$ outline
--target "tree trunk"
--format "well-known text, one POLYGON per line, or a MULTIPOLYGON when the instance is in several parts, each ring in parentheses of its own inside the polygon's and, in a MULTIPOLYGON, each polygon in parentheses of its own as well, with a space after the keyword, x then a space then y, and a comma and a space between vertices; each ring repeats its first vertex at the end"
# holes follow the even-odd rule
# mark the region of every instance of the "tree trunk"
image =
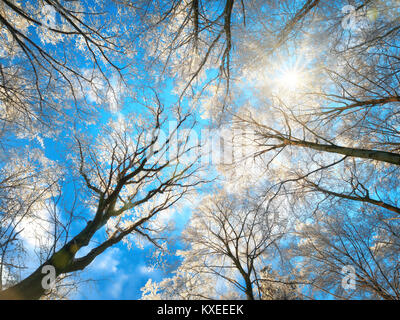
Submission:
POLYGON ((254 297, 253 291, 252 284, 250 279, 246 277, 245 281, 246 283, 246 288, 245 293, 248 301, 249 300, 255 300, 254 297))
POLYGON ((43 265, 37 269, 29 276, 14 286, 0 292, 0 300, 36 300, 45 294, 45 290, 42 285, 42 280, 45 275, 42 273, 42 269, 43 265))
POLYGON ((96 217, 92 222, 91 220, 82 231, 55 253, 44 263, 30 275, 15 285, 7 289, 0 292, 0 300, 34 300, 38 299, 45 294, 46 290, 42 285, 42 281, 46 274, 41 271, 44 266, 50 266, 54 267, 56 277, 61 274, 70 273, 75 271, 82 270, 93 261, 95 257, 117 242, 116 239, 109 239, 99 246, 95 248, 87 255, 81 258, 75 259, 75 256, 79 249, 88 245, 90 240, 94 234, 104 223, 102 219, 96 217))
POLYGON ((353 157, 380 161, 389 163, 397 165, 400 165, 400 154, 390 152, 364 149, 350 148, 340 146, 323 144, 315 143, 307 141, 300 141, 281 138, 277 136, 277 139, 281 140, 287 145, 292 145, 309 148, 320 151, 345 155, 353 157))

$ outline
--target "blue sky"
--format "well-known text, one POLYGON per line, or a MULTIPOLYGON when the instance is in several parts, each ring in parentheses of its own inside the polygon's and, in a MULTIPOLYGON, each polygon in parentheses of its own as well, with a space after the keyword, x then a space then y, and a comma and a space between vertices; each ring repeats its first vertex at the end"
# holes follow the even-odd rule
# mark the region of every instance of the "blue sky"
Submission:
MULTIPOLYGON (((82 279, 86 279, 97 280, 91 283, 83 283, 76 294, 71 298, 76 299, 139 299, 141 296, 141 289, 150 278, 156 281, 159 281, 169 274, 167 270, 157 269, 152 270, 148 268, 149 255, 151 254, 152 250, 151 246, 148 246, 143 249, 136 248, 128 249, 126 245, 119 243, 108 250, 97 258, 84 272, 81 276, 82 279)), ((172 263, 175 260, 173 256, 168 260, 172 263)))

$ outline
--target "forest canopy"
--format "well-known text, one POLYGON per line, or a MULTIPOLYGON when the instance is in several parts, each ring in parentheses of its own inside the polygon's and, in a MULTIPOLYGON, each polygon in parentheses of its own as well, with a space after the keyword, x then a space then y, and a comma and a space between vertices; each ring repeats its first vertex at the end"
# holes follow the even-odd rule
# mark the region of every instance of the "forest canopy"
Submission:
POLYGON ((297 300, 320 299, 353 299, 400 300, 400 115, 397 110, 400 106, 400 2, 376 0, 333 1, 323 0, 73 0, 0 0, 0 299, 74 299, 85 298, 297 300), (115 286, 97 285, 109 295, 101 296, 89 289, 90 283, 113 276, 115 286), (122 290, 129 282, 134 290, 122 290))

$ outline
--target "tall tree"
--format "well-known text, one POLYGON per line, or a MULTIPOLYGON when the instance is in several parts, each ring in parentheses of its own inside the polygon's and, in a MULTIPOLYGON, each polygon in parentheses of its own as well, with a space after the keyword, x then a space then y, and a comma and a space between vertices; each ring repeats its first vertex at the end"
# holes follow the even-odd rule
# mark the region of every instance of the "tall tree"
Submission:
POLYGON ((302 257, 299 263, 304 275, 316 292, 324 292, 337 299, 373 299, 396 300, 400 299, 399 258, 399 225, 395 220, 389 219, 387 213, 382 211, 378 213, 370 209, 363 210, 362 216, 357 213, 344 214, 335 207, 317 212, 312 220, 298 224, 296 233, 298 240, 293 243, 293 254, 302 257))
POLYGON ((51 254, 48 259, 29 276, 17 284, 0 292, 0 297, 8 299, 39 299, 47 290, 42 284, 44 266, 54 268, 56 277, 85 269, 94 259, 108 248, 133 234, 145 238, 154 243, 161 228, 155 221, 158 213, 168 209, 192 190, 194 186, 204 181, 197 175, 198 167, 196 154, 188 154, 198 147, 188 145, 187 132, 181 131, 175 144, 174 136, 189 121, 187 116, 178 119, 174 128, 168 135, 164 136, 162 130, 167 119, 162 115, 163 107, 157 104, 140 115, 132 115, 122 119, 111 121, 94 141, 90 142, 78 133, 75 135, 76 145, 76 167, 86 187, 87 202, 89 206, 85 215, 87 220, 86 226, 79 232, 51 254), (78 258, 76 256, 80 249, 88 245, 96 233, 100 229, 107 230, 107 238, 84 255, 78 258), (89 213, 95 211, 94 216, 89 213))
MULTIPOLYGON (((260 273, 267 263, 273 260, 272 255, 284 233, 286 227, 285 220, 281 218, 272 203, 258 203, 248 195, 241 197, 220 192, 205 199, 191 218, 190 224, 183 233, 183 238, 189 248, 178 253, 184 259, 174 277, 155 284, 151 281, 142 289, 144 298, 185 299, 205 298, 210 299, 236 297, 240 298, 243 294, 249 301, 261 296, 261 277, 260 273)), ((268 280, 264 278, 264 283, 268 280)))

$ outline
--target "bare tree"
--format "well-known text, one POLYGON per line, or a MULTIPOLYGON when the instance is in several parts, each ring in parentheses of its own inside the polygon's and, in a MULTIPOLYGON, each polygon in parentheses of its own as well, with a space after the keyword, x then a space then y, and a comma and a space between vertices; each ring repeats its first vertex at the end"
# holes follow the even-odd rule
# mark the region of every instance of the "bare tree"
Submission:
POLYGON ((260 204, 249 197, 241 197, 219 192, 203 200, 197 211, 193 214, 190 224, 184 232, 183 237, 189 248, 179 253, 184 259, 173 278, 164 280, 153 288, 153 283, 148 283, 144 290, 144 298, 185 298, 194 299, 199 298, 212 299, 218 297, 230 297, 235 295, 233 289, 245 295, 247 299, 252 300, 262 295, 261 291, 260 274, 266 263, 275 259, 271 255, 285 231, 285 221, 279 215, 276 207, 266 203, 260 204), (222 289, 218 290, 219 285, 222 289))
MULTIPOLYGON (((309 189, 313 185, 317 190, 318 184, 313 178, 314 173, 324 170, 333 170, 332 166, 340 167, 349 162, 345 167, 374 165, 378 173, 385 166, 393 166, 393 175, 400 162, 398 151, 397 111, 399 100, 397 91, 398 83, 398 66, 396 36, 397 28, 384 19, 386 6, 380 7, 372 1, 362 2, 358 10, 365 6, 369 9, 380 10, 381 18, 356 32, 348 33, 341 24, 333 23, 330 28, 333 38, 323 44, 327 46, 325 56, 314 55, 310 59, 308 67, 300 67, 290 72, 298 72, 293 77, 300 77, 300 81, 293 90, 283 84, 258 96, 251 103, 251 107, 243 108, 240 113, 233 116, 236 123, 255 135, 254 143, 259 149, 256 155, 269 155, 272 160, 282 154, 288 157, 300 155, 304 160, 303 171, 294 164, 291 172, 297 180, 300 176, 307 177, 309 189), (265 116, 260 117, 259 110, 264 108, 265 116), (351 159, 356 159, 358 164, 351 163, 351 159), (326 61, 321 67, 322 60, 326 61)), ((366 194, 368 186, 362 186, 354 175, 347 180, 354 190, 358 188, 362 191, 358 195, 342 194, 358 200, 362 198, 372 204, 381 205, 394 212, 398 212, 397 206, 380 201, 379 195, 366 194)), ((300 48, 288 40, 285 44, 294 56, 300 48)), ((311 24, 310 29, 314 28, 318 21, 311 24)), ((329 190, 332 195, 342 193, 329 190)), ((295 36, 301 37, 301 32, 295 36)))
MULTIPOLYGON (((294 243, 293 252, 301 257, 301 262, 303 273, 312 287, 317 291, 324 292, 339 299, 373 299, 398 300, 400 284, 399 271, 399 226, 397 222, 391 219, 383 212, 379 213, 366 209, 362 217, 354 214, 344 214, 335 207, 326 211, 322 209, 314 215, 314 219, 298 225, 296 234, 298 238, 294 243)), ((351 210, 351 206, 347 206, 347 210, 351 210)))
MULTIPOLYGON (((13 281, 17 281, 18 271, 24 268, 23 260, 25 248, 21 237, 27 233, 27 228, 32 229, 33 224, 38 227, 42 223, 47 226, 46 218, 42 214, 46 208, 46 204, 54 193, 59 189, 59 180, 62 173, 61 168, 53 162, 44 160, 43 153, 39 150, 24 150, 24 154, 20 154, 16 149, 9 153, 13 155, 10 160, 0 171, 0 192, 1 196, 0 207, 0 287, 3 287, 3 276, 13 281)), ((59 223, 53 224, 57 228, 59 223)), ((34 233, 29 236, 34 237, 34 233)))
POLYGON ((129 74, 127 56, 132 56, 132 46, 131 35, 134 31, 130 26, 129 20, 125 19, 128 11, 113 1, 91 3, 84 1, 65 1, 41 0, 21 3, 11 0, 0 1, 0 22, 2 29, 0 36, 1 51, 0 76, 0 137, 3 144, 10 135, 16 132, 20 135, 35 136, 39 133, 44 136, 55 135, 57 127, 75 116, 90 122, 89 116, 98 114, 92 112, 94 103, 98 106, 119 103, 124 76, 129 74), (125 21, 121 28, 119 24, 120 21, 125 21), (114 9, 118 14, 114 14, 114 9))
POLYGON ((196 155, 183 161, 183 157, 195 150, 198 146, 190 147, 186 135, 181 133, 175 145, 172 139, 174 134, 187 123, 188 115, 179 119, 173 132, 163 140, 161 129, 167 119, 162 116, 162 105, 150 109, 147 116, 143 112, 141 121, 137 116, 109 123, 94 144, 87 143, 83 137, 76 134, 77 168, 86 185, 89 203, 95 211, 94 217, 86 212, 87 222, 85 227, 61 247, 54 251, 51 255, 40 267, 24 280, 0 293, 0 298, 15 299, 38 299, 46 292, 41 283, 43 277, 42 268, 47 265, 53 266, 57 277, 85 269, 94 259, 108 248, 133 234, 146 238, 155 244, 160 229, 154 221, 158 213, 168 209, 188 193, 195 186, 203 181, 196 173, 198 168, 196 155), (78 258, 75 257, 81 248, 87 246, 97 231, 103 228, 107 228, 108 239, 97 245, 85 255, 78 258))

